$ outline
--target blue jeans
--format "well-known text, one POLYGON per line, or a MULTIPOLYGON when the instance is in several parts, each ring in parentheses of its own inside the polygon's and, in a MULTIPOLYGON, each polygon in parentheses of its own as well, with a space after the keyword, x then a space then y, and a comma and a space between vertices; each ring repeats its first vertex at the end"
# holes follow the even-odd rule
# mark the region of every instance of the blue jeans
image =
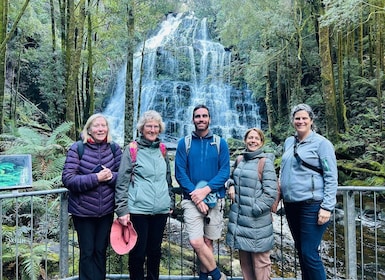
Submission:
POLYGON ((143 214, 130 214, 130 219, 137 233, 138 237, 136 245, 129 253, 129 271, 131 280, 159 280, 159 270, 161 255, 161 245, 165 226, 168 218, 168 214, 145 215, 143 214), (147 269, 147 276, 145 279, 145 273, 144 269, 145 265, 147 269))
POLYGON ((329 223, 329 221, 323 225, 319 225, 317 224, 321 201, 314 201, 310 200, 310 201, 291 203, 284 202, 287 221, 295 243, 295 247, 298 253, 302 276, 302 280, 326 280, 326 273, 319 252, 319 247, 323 235, 329 223))

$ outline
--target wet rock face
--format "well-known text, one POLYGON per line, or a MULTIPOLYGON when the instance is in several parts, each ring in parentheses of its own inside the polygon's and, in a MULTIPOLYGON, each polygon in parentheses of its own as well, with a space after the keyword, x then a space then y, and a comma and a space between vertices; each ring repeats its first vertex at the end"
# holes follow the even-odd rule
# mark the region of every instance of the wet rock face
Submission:
MULTIPOLYGON (((134 112, 138 115, 150 109, 160 112, 166 125, 165 135, 178 139, 194 130, 192 122, 192 109, 199 104, 205 104, 210 108, 211 122, 211 129, 216 133, 227 139, 232 138, 241 139, 248 128, 253 127, 259 127, 268 122, 262 121, 265 115, 260 113, 260 106, 263 106, 263 99, 259 103, 253 96, 253 92, 248 89, 246 84, 238 83, 237 87, 233 86, 231 67, 231 63, 233 59, 231 51, 211 38, 206 19, 199 19, 191 14, 170 14, 149 39, 145 41, 143 46, 139 47, 140 52, 135 54, 134 67, 134 88, 135 102, 140 101, 140 113, 134 112)), ((125 89, 125 73, 126 67, 122 67, 122 72, 117 79, 116 89, 104 113, 117 122, 109 121, 113 124, 112 133, 118 143, 122 143, 123 120, 125 89)))

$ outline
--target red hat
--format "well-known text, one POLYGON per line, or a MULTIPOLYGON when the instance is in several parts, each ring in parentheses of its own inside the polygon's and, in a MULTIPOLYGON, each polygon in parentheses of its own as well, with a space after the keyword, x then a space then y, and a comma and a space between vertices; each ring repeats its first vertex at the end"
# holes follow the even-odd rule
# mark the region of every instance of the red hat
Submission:
POLYGON ((128 222, 128 225, 126 226, 121 225, 119 221, 115 219, 112 225, 110 235, 110 240, 111 246, 116 253, 120 255, 123 255, 129 253, 130 251, 135 245, 137 241, 137 234, 131 222, 128 222))

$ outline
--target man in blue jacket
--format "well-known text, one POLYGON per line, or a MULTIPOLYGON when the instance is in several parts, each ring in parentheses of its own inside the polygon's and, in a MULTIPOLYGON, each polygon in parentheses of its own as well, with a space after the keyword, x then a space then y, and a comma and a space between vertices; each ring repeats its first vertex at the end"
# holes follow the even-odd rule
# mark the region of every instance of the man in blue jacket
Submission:
POLYGON ((200 261, 200 270, 199 279, 204 280, 211 276, 213 280, 226 279, 226 277, 217 267, 213 250, 213 241, 221 237, 223 225, 223 217, 225 190, 224 184, 229 177, 230 171, 229 152, 227 144, 225 140, 215 135, 209 130, 210 118, 209 109, 204 105, 197 105, 193 111, 193 121, 195 129, 191 136, 187 136, 179 141, 176 152, 175 165, 175 175, 177 180, 183 191, 183 196, 182 207, 184 211, 184 220, 190 243, 194 249, 200 261), (215 194, 217 196, 215 206, 205 198, 210 194, 215 194), (201 187, 196 188, 197 184, 201 187))

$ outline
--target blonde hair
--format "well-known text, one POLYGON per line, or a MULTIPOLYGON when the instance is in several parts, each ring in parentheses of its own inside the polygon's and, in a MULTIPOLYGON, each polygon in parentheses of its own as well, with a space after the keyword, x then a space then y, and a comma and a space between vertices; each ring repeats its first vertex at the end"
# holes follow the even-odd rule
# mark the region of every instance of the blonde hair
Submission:
POLYGON ((266 143, 265 142, 265 136, 262 130, 258 128, 251 128, 247 130, 244 136, 244 140, 245 142, 250 132, 253 131, 257 132, 260 137, 262 144, 266 143))
POLYGON ((98 113, 91 115, 88 119, 81 133, 81 138, 82 136, 83 143, 87 143, 88 139, 92 137, 90 136, 89 132, 90 128, 93 123, 95 119, 99 118, 103 118, 106 122, 107 126, 107 143, 113 142, 112 141, 112 136, 110 132, 109 125, 107 118, 102 114, 101 113, 98 113))
POLYGON ((160 127, 159 133, 162 133, 165 129, 165 125, 160 114, 156 111, 154 110, 151 110, 144 112, 142 116, 139 119, 137 124, 137 128, 140 133, 142 133, 144 125, 148 122, 150 121, 154 121, 159 123, 159 129, 160 127))

